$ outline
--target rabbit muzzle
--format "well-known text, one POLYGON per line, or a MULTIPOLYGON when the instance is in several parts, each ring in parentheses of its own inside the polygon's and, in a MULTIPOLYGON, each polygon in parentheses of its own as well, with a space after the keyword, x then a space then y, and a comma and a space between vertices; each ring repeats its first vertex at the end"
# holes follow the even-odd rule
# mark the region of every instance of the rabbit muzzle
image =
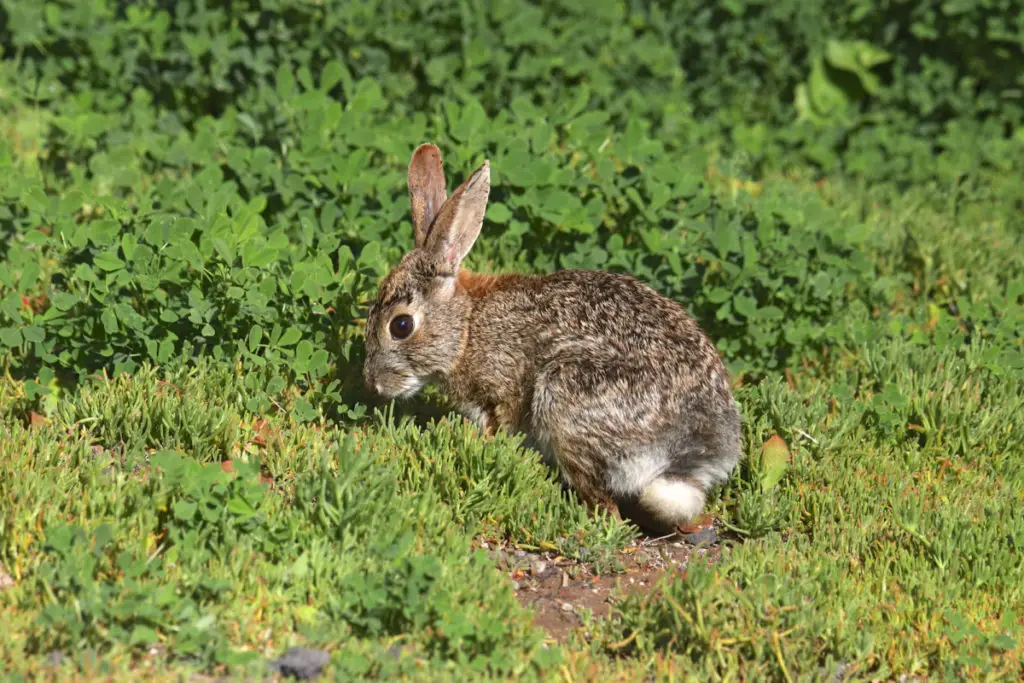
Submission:
POLYGON ((363 378, 367 389, 387 399, 402 398, 407 398, 417 393, 424 383, 422 379, 413 375, 386 368, 368 359, 364 366, 363 378))

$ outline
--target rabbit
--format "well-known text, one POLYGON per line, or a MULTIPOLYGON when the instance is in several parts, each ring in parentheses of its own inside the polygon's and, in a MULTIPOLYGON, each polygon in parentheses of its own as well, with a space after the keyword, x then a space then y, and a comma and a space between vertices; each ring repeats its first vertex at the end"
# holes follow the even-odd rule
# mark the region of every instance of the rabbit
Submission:
POLYGON ((490 161, 485 161, 448 198, 440 150, 428 142, 415 149, 407 171, 415 245, 383 279, 366 318, 364 379, 369 389, 388 399, 411 397, 428 382, 439 382, 460 412, 489 434, 499 427, 524 435, 524 444, 537 450, 591 510, 603 508, 620 519, 620 505, 636 509, 646 528, 669 533, 683 528, 703 511, 709 489, 727 480, 741 457, 740 415, 724 366, 714 345, 681 305, 631 276, 591 270, 564 270, 542 275, 476 274, 460 266, 481 232, 490 189, 490 161))

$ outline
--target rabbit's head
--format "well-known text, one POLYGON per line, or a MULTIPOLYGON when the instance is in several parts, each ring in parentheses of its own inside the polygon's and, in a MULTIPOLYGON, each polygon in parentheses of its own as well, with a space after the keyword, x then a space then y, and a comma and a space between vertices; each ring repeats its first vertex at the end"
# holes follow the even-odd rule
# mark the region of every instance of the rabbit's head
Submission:
POLYGON ((376 300, 369 309, 366 330, 366 358, 363 372, 367 387, 387 398, 412 396, 429 380, 445 375, 452 370, 464 345, 470 304, 469 297, 457 284, 460 265, 481 231, 490 188, 490 164, 486 161, 448 198, 446 194, 446 184, 438 148, 430 143, 416 148, 410 162, 408 180, 416 245, 382 281, 376 300))

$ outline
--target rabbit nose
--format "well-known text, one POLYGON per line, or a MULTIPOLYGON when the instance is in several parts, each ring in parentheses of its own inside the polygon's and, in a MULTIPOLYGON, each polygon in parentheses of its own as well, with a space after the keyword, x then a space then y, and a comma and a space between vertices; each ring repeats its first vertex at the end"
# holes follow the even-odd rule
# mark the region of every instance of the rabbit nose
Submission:
POLYGON ((368 372, 364 374, 364 383, 367 390, 380 394, 382 388, 380 382, 371 375, 373 374, 368 372))

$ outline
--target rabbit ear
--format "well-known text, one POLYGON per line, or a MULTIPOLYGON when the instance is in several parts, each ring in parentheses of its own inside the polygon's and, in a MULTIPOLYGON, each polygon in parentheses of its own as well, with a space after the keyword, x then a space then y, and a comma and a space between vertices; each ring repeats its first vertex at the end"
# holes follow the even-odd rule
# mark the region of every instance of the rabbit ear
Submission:
POLYGON ((489 161, 486 161, 458 188, 445 203, 428 235, 424 248, 438 260, 443 274, 453 275, 457 273, 459 265, 474 244, 481 231, 490 189, 490 176, 489 161))
POLYGON ((421 247, 425 244, 431 225, 446 201, 446 182, 443 170, 440 150, 433 144, 426 143, 419 146, 413 153, 408 169, 408 185, 410 196, 416 248, 421 247))

